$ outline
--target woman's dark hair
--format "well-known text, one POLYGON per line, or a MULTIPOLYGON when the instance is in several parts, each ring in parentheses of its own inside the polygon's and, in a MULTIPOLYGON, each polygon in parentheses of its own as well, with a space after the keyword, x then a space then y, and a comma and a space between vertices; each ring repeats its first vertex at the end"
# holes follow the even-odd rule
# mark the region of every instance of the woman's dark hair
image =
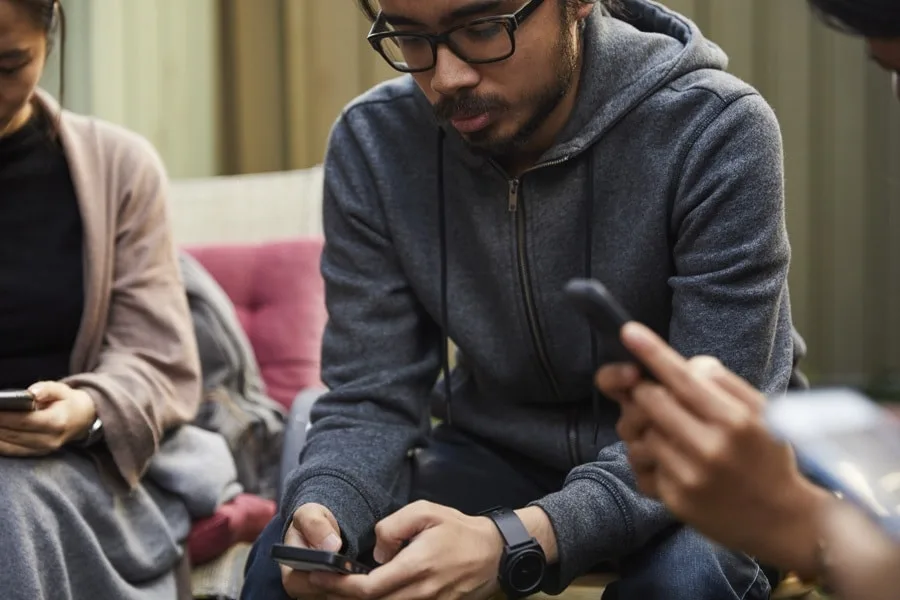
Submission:
MULTIPOLYGON (((376 0, 357 0, 357 3, 362 11, 370 22, 374 22, 378 15, 379 9, 376 0)), ((565 0, 565 4, 590 3, 601 3, 611 10, 617 7, 620 1, 621 0, 565 0)))
MULTIPOLYGON (((60 54, 59 85, 59 101, 62 106, 64 98, 65 66, 65 58, 64 53, 66 29, 65 25, 65 14, 60 0, 10 0, 26 10, 31 17, 35 25, 41 29, 47 35, 47 48, 48 56, 58 41, 60 54)), ((58 119, 53 124, 51 134, 55 137, 58 133, 59 126, 58 119)))
POLYGON ((831 27, 850 33, 871 38, 900 38, 900 3, 896 0, 807 0, 814 11, 831 27))

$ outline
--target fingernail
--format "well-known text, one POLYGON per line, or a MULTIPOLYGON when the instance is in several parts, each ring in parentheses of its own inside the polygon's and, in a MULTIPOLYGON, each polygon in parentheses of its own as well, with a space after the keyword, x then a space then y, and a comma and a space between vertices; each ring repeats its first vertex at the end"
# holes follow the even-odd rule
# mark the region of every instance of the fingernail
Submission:
POLYGON ((333 533, 331 533, 321 542, 320 547, 323 550, 331 552, 337 552, 341 549, 342 545, 341 539, 333 533))
POLYGON ((648 343, 651 339, 648 335, 647 330, 643 325, 635 322, 629 322, 624 325, 622 331, 622 337, 630 343, 641 345, 648 343))
POLYGON ((386 557, 384 552, 381 548, 376 546, 373 552, 373 559, 379 564, 384 564, 386 561, 386 557))

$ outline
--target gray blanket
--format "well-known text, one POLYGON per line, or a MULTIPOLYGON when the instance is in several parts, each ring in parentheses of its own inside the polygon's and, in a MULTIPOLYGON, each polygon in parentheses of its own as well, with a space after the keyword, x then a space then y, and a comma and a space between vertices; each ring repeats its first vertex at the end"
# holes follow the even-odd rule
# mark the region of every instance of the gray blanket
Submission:
POLYGON ((76 450, 66 450, 45 458, 27 459, 0 457, 0 540, 4 549, 0 556, 0 598, 7 600, 170 600, 177 597, 173 569, 182 557, 182 546, 193 520, 211 515, 218 506, 240 493, 233 460, 222 437, 188 425, 165 439, 141 486, 128 491, 119 482, 103 478, 91 456, 76 450))

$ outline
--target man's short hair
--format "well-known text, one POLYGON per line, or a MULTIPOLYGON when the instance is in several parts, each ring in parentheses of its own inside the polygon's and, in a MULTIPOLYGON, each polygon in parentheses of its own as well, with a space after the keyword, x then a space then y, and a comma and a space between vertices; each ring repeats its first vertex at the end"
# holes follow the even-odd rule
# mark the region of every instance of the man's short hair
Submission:
MULTIPOLYGON (((367 18, 372 22, 376 19, 379 11, 378 0, 357 0, 357 3, 367 18)), ((579 3, 589 3, 587 4, 599 3, 603 4, 609 10, 613 10, 619 6, 621 0, 563 0, 568 5, 576 5, 579 3)))
POLYGON ((871 38, 900 38, 900 3, 896 0, 807 0, 814 11, 831 27, 853 34, 871 38))

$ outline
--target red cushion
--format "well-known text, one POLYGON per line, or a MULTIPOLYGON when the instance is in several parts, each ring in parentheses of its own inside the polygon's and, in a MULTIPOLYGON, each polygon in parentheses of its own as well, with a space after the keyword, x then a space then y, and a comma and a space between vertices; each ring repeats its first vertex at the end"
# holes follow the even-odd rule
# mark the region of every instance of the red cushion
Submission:
POLYGON ((220 507, 213 516, 195 522, 187 539, 187 551, 192 565, 197 566, 218 558, 235 544, 243 542, 253 543, 276 513, 276 503, 248 494, 241 494, 230 502, 220 507))
POLYGON ((251 342, 270 396, 288 408, 301 389, 320 384, 320 349, 323 330, 327 319, 324 302, 324 286, 319 269, 323 240, 319 238, 303 238, 293 240, 254 244, 236 244, 199 246, 184 248, 210 272, 233 302, 242 325, 251 342))

